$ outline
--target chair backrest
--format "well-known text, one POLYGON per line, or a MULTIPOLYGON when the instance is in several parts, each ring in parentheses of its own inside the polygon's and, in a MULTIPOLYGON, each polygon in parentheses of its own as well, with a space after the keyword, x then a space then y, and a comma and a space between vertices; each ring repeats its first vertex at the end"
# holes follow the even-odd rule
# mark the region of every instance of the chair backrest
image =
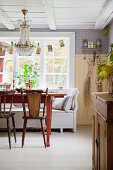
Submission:
POLYGON ((5 116, 6 111, 8 114, 11 114, 11 112, 13 100, 14 95, 15 91, 13 90, 8 91, 10 90, 6 91, 0 91, 0 114, 2 117, 6 117, 5 116))
POLYGON ((40 111, 40 106, 42 95, 43 92, 43 96, 45 92, 45 98, 43 102, 44 102, 43 116, 45 116, 45 111, 47 100, 48 89, 45 90, 47 91, 41 90, 22 90, 22 102, 24 114, 25 117, 39 117, 40 111), (28 113, 26 109, 26 104, 24 103, 26 103, 25 99, 27 96, 28 109, 28 113))

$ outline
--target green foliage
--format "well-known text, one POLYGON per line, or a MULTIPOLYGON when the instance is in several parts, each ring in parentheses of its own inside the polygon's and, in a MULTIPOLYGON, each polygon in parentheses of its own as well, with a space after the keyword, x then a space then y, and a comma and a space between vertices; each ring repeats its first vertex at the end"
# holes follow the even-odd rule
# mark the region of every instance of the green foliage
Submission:
POLYGON ((36 66, 34 66, 31 64, 32 65, 25 64, 24 67, 24 72, 23 73, 19 72, 16 72, 15 74, 15 78, 19 79, 18 85, 21 85, 23 83, 28 83, 30 79, 31 86, 32 85, 34 87, 39 86, 39 80, 40 72, 40 68, 36 66))
POLYGON ((96 69, 97 71, 97 75, 99 75, 102 70, 103 66, 107 64, 107 56, 106 59, 104 59, 96 69))
POLYGON ((104 28, 104 35, 105 37, 110 29, 110 27, 108 26, 104 28))
POLYGON ((113 44, 111 44, 110 46, 111 48, 111 52, 113 49, 113 44))
POLYGON ((113 63, 113 52, 110 56, 110 61, 112 61, 113 63))
POLYGON ((111 61, 113 62, 113 44, 110 45, 111 49, 110 60, 111 61))
POLYGON ((106 79, 109 75, 113 73, 113 49, 112 51, 113 43, 111 46, 111 51, 110 52, 106 57, 100 64, 96 69, 97 70, 97 74, 101 80, 106 79))

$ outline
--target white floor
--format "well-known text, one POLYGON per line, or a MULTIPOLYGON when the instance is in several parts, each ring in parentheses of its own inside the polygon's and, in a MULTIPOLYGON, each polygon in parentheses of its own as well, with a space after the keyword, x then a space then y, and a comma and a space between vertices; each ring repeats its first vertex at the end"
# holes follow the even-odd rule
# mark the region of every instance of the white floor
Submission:
POLYGON ((7 133, 5 132, 0 132, 0 170, 91 170, 91 164, 92 152, 91 147, 92 149, 91 135, 91 127, 86 127, 82 126, 77 128, 77 132, 75 134, 70 132, 58 133, 60 132, 52 132, 51 139, 51 146, 45 149, 43 143, 42 136, 40 132, 27 132, 25 143, 25 145, 23 149, 21 147, 21 132, 17 132, 17 142, 15 145, 14 140, 12 136, 12 148, 10 151, 8 148, 8 144, 7 133))

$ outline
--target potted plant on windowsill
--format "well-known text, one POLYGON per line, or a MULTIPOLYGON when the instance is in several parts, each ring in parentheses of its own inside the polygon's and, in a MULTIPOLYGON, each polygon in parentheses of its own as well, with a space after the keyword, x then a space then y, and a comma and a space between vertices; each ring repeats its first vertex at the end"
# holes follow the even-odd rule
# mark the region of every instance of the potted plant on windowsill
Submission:
POLYGON ((16 72, 15 74, 15 78, 19 79, 18 80, 18 85, 23 85, 23 82, 27 88, 28 87, 30 86, 30 88, 34 87, 38 87, 39 85, 40 70, 40 69, 37 63, 35 65, 31 64, 32 65, 25 64, 24 67, 24 72, 20 73, 22 72, 16 72))
POLYGON ((107 79, 108 92, 112 94, 113 94, 113 44, 111 44, 110 47, 111 47, 111 51, 110 52, 100 64, 97 68, 97 73, 101 81, 102 80, 107 79))

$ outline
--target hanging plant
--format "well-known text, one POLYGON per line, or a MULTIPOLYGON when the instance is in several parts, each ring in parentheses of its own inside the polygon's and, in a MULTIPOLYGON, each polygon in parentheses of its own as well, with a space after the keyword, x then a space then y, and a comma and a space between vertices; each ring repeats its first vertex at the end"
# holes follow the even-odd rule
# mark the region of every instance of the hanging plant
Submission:
POLYGON ((85 80, 84 87, 84 93, 85 103, 87 103, 89 101, 91 88, 91 83, 92 69, 92 60, 90 56, 89 56, 87 61, 88 63, 88 72, 85 80))
POLYGON ((96 69, 97 71, 97 73, 100 79, 103 80, 107 78, 108 76, 109 78, 109 75, 113 73, 113 44, 111 44, 110 47, 111 47, 111 51, 110 52, 100 64, 96 69))
POLYGON ((105 37, 108 33, 110 29, 110 27, 108 26, 104 28, 104 35, 105 37))
POLYGON ((110 60, 112 63, 113 61, 113 44, 110 45, 111 49, 110 60))

